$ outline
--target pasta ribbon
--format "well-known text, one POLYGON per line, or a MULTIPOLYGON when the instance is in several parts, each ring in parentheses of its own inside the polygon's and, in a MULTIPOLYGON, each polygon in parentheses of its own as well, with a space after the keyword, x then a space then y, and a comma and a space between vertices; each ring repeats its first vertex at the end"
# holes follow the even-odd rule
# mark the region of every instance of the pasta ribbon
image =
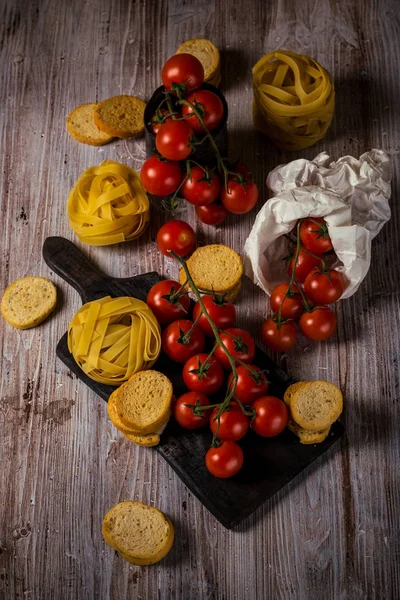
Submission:
POLYGON ((146 193, 141 184, 139 176, 133 169, 112 160, 107 160, 96 166, 88 168, 79 178, 69 195, 67 211, 70 225, 83 243, 95 246, 104 246, 132 240, 138 237, 143 233, 149 222, 149 201, 146 193))
POLYGON ((151 368, 159 355, 161 347, 161 336, 159 323, 151 310, 145 302, 131 297, 112 298, 108 296, 85 304, 75 314, 69 325, 68 332, 68 347, 78 365, 89 377, 97 382, 117 386, 131 377, 135 373, 142 370, 151 368))
POLYGON ((313 58, 288 51, 281 50, 272 52, 262 57, 253 68, 253 122, 255 127, 267 135, 281 148, 287 150, 297 150, 309 147, 324 137, 332 121, 335 103, 334 83, 330 74, 313 58))

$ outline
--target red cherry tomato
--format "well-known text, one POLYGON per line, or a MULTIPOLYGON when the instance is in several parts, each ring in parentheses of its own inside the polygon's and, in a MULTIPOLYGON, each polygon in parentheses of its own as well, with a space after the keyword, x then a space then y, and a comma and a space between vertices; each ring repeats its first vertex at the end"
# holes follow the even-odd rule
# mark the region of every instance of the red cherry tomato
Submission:
POLYGON ((207 168, 204 169, 197 166, 191 167, 189 176, 183 184, 181 190, 183 197, 190 203, 197 206, 202 206, 210 204, 215 201, 219 194, 220 188, 220 183, 217 175, 207 168))
POLYGON ((202 353, 194 355, 185 363, 182 374, 185 385, 191 390, 195 392, 201 392, 208 395, 212 395, 222 386, 224 378, 224 372, 222 366, 217 359, 212 356, 208 358, 207 354, 202 353))
MULTIPOLYGON (((314 267, 318 267, 322 264, 320 259, 312 256, 306 252, 300 250, 297 261, 296 268, 295 277, 298 283, 303 283, 310 272, 314 267)), ((290 261, 288 270, 290 277, 293 271, 295 259, 294 257, 290 261)))
POLYGON ((173 280, 162 280, 154 285, 150 290, 147 296, 146 302, 156 317, 159 323, 164 325, 188 316, 190 305, 190 300, 188 295, 177 295, 178 290, 181 288, 181 284, 173 280))
POLYGON ((278 329, 277 323, 274 319, 270 318, 263 322, 261 329, 261 337, 264 343, 270 348, 276 352, 280 352, 288 350, 295 344, 297 333, 295 325, 291 320, 282 323, 278 329))
POLYGON ((229 409, 221 414, 220 419, 220 425, 218 429, 218 421, 215 417, 220 409, 216 408, 212 411, 210 419, 210 427, 213 434, 219 439, 234 441, 240 440, 247 432, 249 427, 250 421, 249 417, 244 414, 238 404, 231 402, 229 409))
POLYGON ((293 284, 291 294, 284 299, 284 298, 289 286, 287 283, 282 283, 275 287, 272 292, 270 299, 270 305, 271 309, 274 313, 278 313, 281 306, 282 305, 281 317, 286 318, 296 319, 301 315, 304 310, 302 299, 298 286, 294 285, 293 284))
POLYGON ((203 411, 202 416, 195 415, 192 409, 186 405, 210 406, 210 402, 208 398, 205 394, 196 392, 188 392, 179 397, 172 406, 173 414, 176 420, 183 428, 191 430, 198 429, 208 424, 210 417, 211 410, 203 411))
POLYGON ((172 120, 161 125, 156 136, 156 147, 158 152, 167 159, 173 161, 180 161, 186 159, 192 152, 191 142, 193 135, 193 130, 186 121, 172 120))
POLYGON ((152 132, 155 136, 157 134, 160 128, 161 124, 172 120, 171 116, 165 118, 164 119, 165 115, 169 114, 169 110, 165 109, 160 109, 162 110, 157 111, 153 117, 149 125, 152 132))
MULTIPOLYGON (((238 377, 236 385, 235 396, 241 403, 247 405, 251 404, 259 397, 267 394, 269 384, 264 372, 258 366, 252 365, 248 365, 249 369, 241 364, 236 368, 238 377)), ((233 374, 231 374, 228 379, 228 390, 231 391, 233 384, 233 374)))
MULTIPOLYGON (((203 295, 202 298, 203 303, 208 314, 215 325, 219 329, 226 329, 235 325, 236 317, 236 309, 232 302, 226 299, 226 297, 217 296, 203 295)), ((200 317, 198 323, 206 335, 212 337, 214 336, 211 326, 203 312, 200 317)), ((197 302, 194 307, 193 312, 193 319, 195 320, 199 317, 201 310, 199 302, 197 302)))
POLYGON ((189 320, 178 320, 168 325, 162 335, 162 348, 166 355, 174 361, 180 363, 186 363, 188 359, 194 355, 202 352, 204 348, 205 342, 204 332, 197 325, 189 336, 186 335, 194 324, 189 320))
POLYGON ((330 308, 326 307, 314 308, 311 312, 306 312, 300 317, 299 324, 301 330, 305 336, 312 340, 317 341, 325 340, 331 336, 336 329, 336 315, 330 308))
POLYGON ((183 91, 188 92, 199 88, 204 83, 204 69, 201 62, 197 58, 190 54, 183 53, 172 56, 164 65, 162 71, 162 80, 164 87, 169 91, 174 84, 180 84, 185 86, 183 91))
POLYGON ((250 211, 257 203, 259 193, 256 184, 252 181, 246 175, 243 182, 238 181, 236 177, 232 176, 228 178, 228 192, 223 184, 220 197, 223 205, 229 212, 236 214, 244 214, 250 211))
POLYGON ((206 206, 196 206, 195 212, 200 221, 208 225, 218 225, 222 223, 226 218, 228 216, 228 212, 225 207, 215 201, 214 203, 206 206))
POLYGON ((161 227, 157 234, 156 242, 161 252, 166 256, 171 256, 168 251, 171 250, 180 256, 183 257, 192 252, 196 244, 196 238, 193 229, 185 222, 178 220, 171 220, 161 227))
MULTIPOLYGON (((200 90, 193 93, 186 98, 188 102, 198 108, 198 109, 202 115, 202 120, 209 131, 213 130, 218 127, 222 120, 224 115, 224 108, 221 99, 213 92, 206 90, 200 90)), ((186 104, 182 104, 182 115, 187 117, 185 119, 195 132, 204 134, 205 130, 198 118, 194 113, 192 108, 186 104)))
POLYGON ((327 271, 323 271, 318 268, 314 268, 307 277, 304 283, 304 289, 307 296, 316 304, 321 305, 335 303, 342 295, 345 288, 345 284, 343 276, 339 271, 332 269, 327 271))
POLYGON ((207 451, 205 459, 207 470, 213 475, 219 478, 230 478, 239 472, 243 465, 244 458, 243 456, 243 452, 239 445, 231 441, 223 441, 219 447, 215 448, 211 448, 207 451))
POLYGON ((303 245, 306 249, 315 254, 322 254, 328 252, 333 249, 333 247, 326 223, 323 218, 315 217, 310 217, 309 219, 305 219, 301 224, 300 229, 300 238, 303 245))
MULTIPOLYGON (((220 338, 235 361, 237 359, 249 364, 253 361, 255 354, 255 344, 251 335, 243 329, 237 328, 230 328, 220 333, 220 338)), ((215 351, 214 356, 221 362, 225 369, 229 370, 231 367, 228 356, 222 347, 218 347, 215 351)))
POLYGON ((265 396, 255 400, 252 406, 256 413, 255 417, 252 421, 251 426, 256 433, 263 437, 273 437, 278 435, 286 428, 289 418, 289 414, 288 409, 284 402, 278 398, 273 396, 265 396))
POLYGON ((176 191, 182 180, 182 175, 181 168, 178 162, 170 162, 160 159, 157 155, 153 155, 145 161, 141 169, 140 176, 142 185, 148 193, 157 196, 164 196, 169 195, 176 191))

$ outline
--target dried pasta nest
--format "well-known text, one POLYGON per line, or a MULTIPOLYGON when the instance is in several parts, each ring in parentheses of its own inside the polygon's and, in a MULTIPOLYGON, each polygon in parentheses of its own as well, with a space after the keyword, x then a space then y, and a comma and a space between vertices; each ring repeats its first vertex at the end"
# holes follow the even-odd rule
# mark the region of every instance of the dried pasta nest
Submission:
POLYGON ((68 347, 78 365, 90 378, 98 382, 111 385, 119 385, 131 377, 136 372, 151 368, 159 355, 161 347, 160 327, 153 313, 146 303, 131 297, 112 298, 108 296, 88 303, 82 306, 74 316, 69 325, 68 332, 68 347))
POLYGON ((133 169, 112 160, 108 160, 97 166, 88 168, 79 178, 69 195, 68 204, 68 216, 70 225, 83 243, 96 246, 110 245, 133 240, 141 235, 147 227, 149 220, 149 201, 146 193, 141 184, 139 175, 133 169))
POLYGON ((332 121, 335 103, 335 96, 333 79, 327 70, 311 57, 282 50, 272 52, 262 57, 253 68, 253 118, 254 126, 267 135, 280 147, 287 150, 298 150, 311 146, 324 137, 332 121))

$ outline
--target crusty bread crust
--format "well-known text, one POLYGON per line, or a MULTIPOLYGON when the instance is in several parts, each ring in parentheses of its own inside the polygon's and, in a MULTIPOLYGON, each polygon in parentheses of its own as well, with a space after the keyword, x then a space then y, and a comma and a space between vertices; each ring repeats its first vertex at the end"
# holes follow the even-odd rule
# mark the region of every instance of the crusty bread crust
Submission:
POLYGON ((107 99, 97 105, 94 112, 94 121, 101 131, 113 136, 120 138, 125 138, 138 137, 144 133, 144 118, 145 102, 136 96, 122 95, 118 95, 107 99))
POLYGON ((305 429, 312 431, 319 431, 328 428, 333 422, 337 420, 343 409, 343 399, 341 391, 334 385, 326 381, 314 381, 306 385, 301 387, 294 393, 290 403, 291 413, 295 422, 305 429))
POLYGON ((14 327, 20 329, 26 329, 34 327, 38 325, 44 321, 56 307, 57 297, 57 291, 55 285, 50 281, 42 277, 28 276, 19 279, 10 284, 6 289, 1 300, 1 312, 8 323, 14 327))
POLYGON ((287 426, 289 430, 299 437, 300 443, 307 445, 309 445, 323 442, 329 434, 330 430, 330 426, 325 429, 318 431, 310 431, 303 428, 294 421, 290 419, 287 426))
POLYGON ((87 103, 77 107, 67 116, 67 129, 69 133, 75 140, 88 145, 97 146, 101 146, 108 143, 114 139, 113 136, 101 130, 94 122, 94 110, 98 103, 87 103))

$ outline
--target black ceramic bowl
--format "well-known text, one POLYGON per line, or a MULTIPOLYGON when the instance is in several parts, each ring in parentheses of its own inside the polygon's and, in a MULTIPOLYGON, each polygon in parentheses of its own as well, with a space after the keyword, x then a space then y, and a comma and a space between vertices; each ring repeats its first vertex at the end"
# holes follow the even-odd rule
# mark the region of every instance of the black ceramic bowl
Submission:
MULTIPOLYGON (((224 107, 224 116, 222 121, 218 127, 211 132, 222 158, 226 159, 228 155, 228 137, 227 126, 228 108, 226 100, 222 93, 214 86, 203 82, 201 89, 212 91, 221 99, 224 107)), ((150 122, 163 99, 165 90, 164 86, 160 86, 155 91, 146 106, 144 114, 146 146, 146 149, 148 157, 155 153, 155 136, 152 132, 150 126, 150 122)), ((215 154, 209 140, 205 140, 201 145, 197 146, 192 154, 188 158, 200 163, 205 166, 214 167, 216 166, 215 154)), ((200 133, 198 137, 203 137, 200 133)))

